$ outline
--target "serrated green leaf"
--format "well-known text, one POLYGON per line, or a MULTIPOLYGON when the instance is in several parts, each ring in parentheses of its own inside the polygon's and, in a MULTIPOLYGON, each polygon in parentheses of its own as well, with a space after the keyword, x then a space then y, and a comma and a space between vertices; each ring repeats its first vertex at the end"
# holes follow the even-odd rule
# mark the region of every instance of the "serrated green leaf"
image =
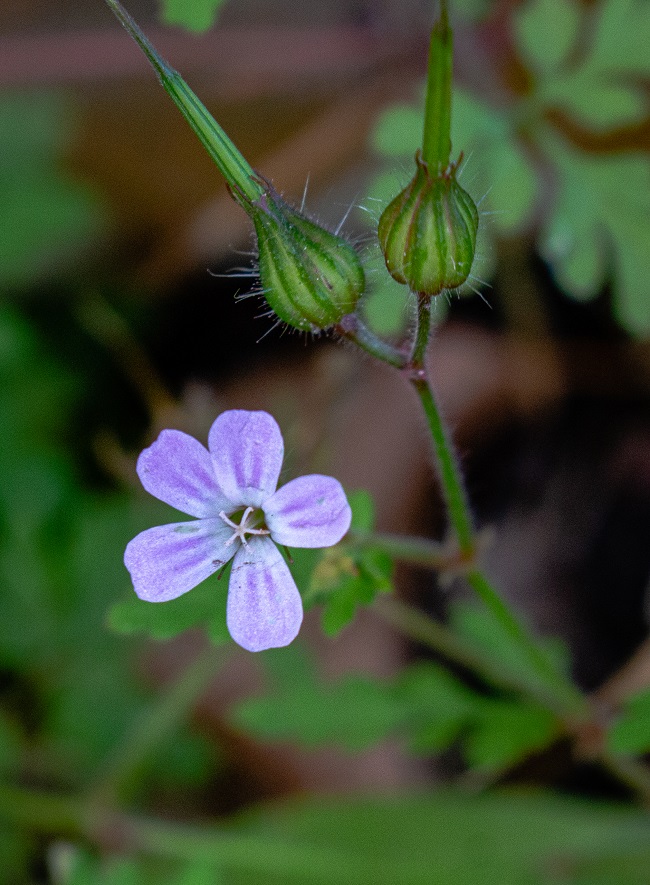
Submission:
POLYGON ((521 53, 539 75, 534 98, 543 105, 560 108, 576 118, 579 123, 595 130, 608 130, 641 122, 648 113, 647 99, 637 80, 650 72, 647 48, 650 38, 650 17, 636 0, 603 0, 589 10, 589 25, 585 30, 584 46, 576 41, 580 13, 578 4, 572 0, 534 0, 521 8, 515 19, 515 28, 521 53), (568 64, 563 64, 573 44, 580 45, 580 49, 568 64), (552 31, 553 40, 546 39, 552 31))
POLYGON ((542 75, 547 75, 561 67, 577 40, 580 27, 581 11, 575 0, 528 0, 517 9, 512 20, 517 46, 522 57, 531 68, 542 75))
POLYGON ((552 159, 558 174, 558 195, 550 215, 540 234, 539 249, 550 264, 561 286, 575 297, 587 298, 597 293, 607 280, 604 273, 599 277, 597 272, 607 269, 606 258, 599 263, 595 244, 605 244, 611 270, 615 314, 623 326, 633 334, 642 335, 650 333, 650 289, 648 285, 650 261, 647 245, 650 234, 650 165, 645 158, 633 155, 614 156, 586 155, 573 150, 552 133, 544 132, 543 148, 552 159))
POLYGON ((135 597, 114 604, 108 615, 108 626, 116 632, 128 635, 145 635, 158 640, 167 640, 190 628, 200 626, 207 628, 210 638, 217 644, 227 641, 228 637, 225 618, 228 582, 228 576, 225 574, 219 583, 213 577, 184 595, 164 603, 153 603, 145 602, 135 597))
POLYGON ((591 63, 596 69, 618 72, 632 76, 647 76, 650 71, 650 55, 647 50, 650 43, 650 5, 644 0, 602 0, 592 12, 597 17, 591 52, 591 63))
POLYGON ((492 219, 492 224, 501 235, 512 235, 525 229, 530 221, 537 197, 538 189, 537 175, 534 168, 516 143, 490 148, 485 159, 485 177, 489 176, 491 184, 488 196, 490 206, 494 208, 495 213, 492 219))
MULTIPOLYGON (((393 560, 380 548, 355 540, 353 535, 334 547, 325 550, 311 577, 307 597, 308 602, 322 602, 324 606, 323 627, 327 635, 334 636, 352 620, 359 606, 371 604, 378 593, 392 591, 393 560)), ((374 508, 368 492, 351 493, 349 498, 353 513, 352 527, 363 534, 371 530, 374 522, 374 508)))
POLYGON ((603 131, 639 123, 644 119, 648 111, 648 104, 641 92, 631 86, 626 86, 609 82, 597 72, 587 68, 583 68, 563 78, 557 78, 543 85, 538 95, 547 105, 565 110, 581 124, 595 131, 603 131))
POLYGON ((397 700, 405 707, 403 727, 413 751, 419 753, 438 752, 449 747, 470 724, 476 712, 480 700, 474 692, 440 666, 432 663, 420 662, 405 669, 398 678, 395 691, 397 700))
POLYGON ((608 745, 613 752, 638 754, 648 752, 650 748, 650 690, 645 690, 627 699, 622 712, 610 729, 607 737, 608 745))
MULTIPOLYGON (((454 631, 474 645, 487 653, 505 669, 514 674, 525 677, 530 683, 539 683, 540 677, 528 654, 494 615, 488 610, 471 603, 460 601, 450 607, 450 623, 454 631)), ((559 672, 568 673, 570 664, 567 646, 557 637, 545 637, 538 641, 540 647, 559 672)))
POLYGON ((305 746, 320 746, 326 744, 335 744, 354 751, 360 750, 373 745, 393 732, 403 717, 401 708, 395 703, 390 686, 368 677, 350 676, 332 685, 321 684, 303 672, 296 677, 277 694, 261 698, 249 698, 240 703, 231 714, 234 724, 264 739, 277 740, 297 740, 305 746))
POLYGON ((221 7, 225 4, 225 0, 162 0, 162 18, 165 24, 180 26, 191 32, 201 33, 206 31, 214 25, 221 7))
POLYGON ((471 767, 487 769, 499 769, 513 765, 521 761, 533 752, 541 750, 550 744, 560 733, 559 723, 552 713, 538 706, 517 701, 485 699, 480 713, 465 739, 464 748, 467 761, 471 767))

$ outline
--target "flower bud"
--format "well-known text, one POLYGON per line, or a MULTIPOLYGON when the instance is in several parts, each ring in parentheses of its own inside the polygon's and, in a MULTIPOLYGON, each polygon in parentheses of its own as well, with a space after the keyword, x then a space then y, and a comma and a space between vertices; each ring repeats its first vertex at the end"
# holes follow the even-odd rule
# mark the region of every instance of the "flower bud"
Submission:
POLYGON ((365 285, 364 271, 357 253, 346 240, 315 223, 290 206, 265 181, 265 193, 257 201, 243 200, 241 194, 233 194, 251 216, 257 236, 259 255, 259 274, 265 299, 279 318, 298 330, 319 331, 338 323, 343 316, 353 311, 365 285))
POLYGON ((409 185, 386 207, 379 221, 378 234, 380 243, 389 272, 398 282, 407 284, 412 291, 421 295, 434 296, 443 290, 457 288, 465 282, 470 272, 474 256, 478 224, 478 211, 472 199, 456 180, 457 163, 449 165, 446 169, 433 173, 418 151, 416 155, 416 173, 409 185))

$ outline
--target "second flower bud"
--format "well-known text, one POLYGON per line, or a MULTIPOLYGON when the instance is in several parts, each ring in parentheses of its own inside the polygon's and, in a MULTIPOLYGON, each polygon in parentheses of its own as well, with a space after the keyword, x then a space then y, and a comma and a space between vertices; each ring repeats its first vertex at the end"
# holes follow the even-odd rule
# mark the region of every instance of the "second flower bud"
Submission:
POLYGON ((434 296, 445 290, 455 289, 465 282, 470 272, 474 257, 478 227, 478 210, 473 200, 456 180, 457 164, 452 164, 442 171, 431 169, 418 151, 416 155, 416 173, 407 187, 386 207, 379 221, 378 234, 387 267, 390 273, 398 282, 407 284, 412 291, 423 296, 434 296))

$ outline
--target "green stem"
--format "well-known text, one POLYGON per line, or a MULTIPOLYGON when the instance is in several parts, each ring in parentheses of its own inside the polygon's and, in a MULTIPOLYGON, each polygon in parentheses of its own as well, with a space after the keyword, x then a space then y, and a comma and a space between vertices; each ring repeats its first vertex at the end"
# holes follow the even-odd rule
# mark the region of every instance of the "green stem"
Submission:
POLYGON ((346 537, 357 547, 378 548, 391 557, 410 564, 426 568, 444 571, 461 565, 455 552, 436 542, 416 537, 350 530, 346 537))
POLYGON ((466 575, 468 583, 506 631, 525 652, 539 676, 570 709, 577 711, 585 708, 586 702, 583 696, 568 677, 559 672, 535 639, 513 613, 482 572, 475 570, 466 575))
POLYGON ((456 635, 451 630, 417 609, 410 606, 391 596, 379 596, 375 602, 373 609, 385 620, 405 635, 447 659, 473 672, 490 685, 501 690, 512 691, 535 700, 562 719, 574 720, 575 706, 570 707, 542 684, 530 682, 519 674, 510 671, 500 662, 487 655, 456 635))
POLYGON ((433 444, 435 458, 450 521, 462 554, 469 558, 473 557, 475 546, 475 533, 467 496, 462 476, 447 429, 438 409, 424 367, 411 373, 410 379, 420 399, 428 424, 433 444))
POLYGON ((432 30, 429 53, 422 157, 434 174, 444 171, 449 165, 451 149, 451 116, 452 94, 453 44, 452 30, 449 26, 446 4, 443 0, 440 18, 432 30))
POLYGON ((410 364, 410 367, 415 370, 420 371, 424 369, 425 358, 431 332, 431 317, 432 301, 430 296, 422 295, 418 295, 417 308, 417 323, 410 364))
POLYGON ((216 675, 221 659, 222 651, 208 644, 168 689, 162 692, 158 699, 143 711, 105 761, 90 792, 92 800, 100 803, 111 804, 121 797, 128 790, 141 768, 153 751, 185 721, 212 678, 216 675))
POLYGON ((342 318, 341 322, 335 327, 335 332, 356 345, 365 352, 383 362, 396 368, 404 368, 408 362, 408 358, 404 351, 386 342, 375 334, 363 321, 357 314, 348 314, 342 318))
POLYGON ((253 203, 264 195, 264 189, 259 182, 255 172, 198 98, 181 77, 159 54, 134 20, 118 0, 106 0, 107 4, 140 47, 157 73, 161 83, 175 103, 231 187, 240 192, 253 203))

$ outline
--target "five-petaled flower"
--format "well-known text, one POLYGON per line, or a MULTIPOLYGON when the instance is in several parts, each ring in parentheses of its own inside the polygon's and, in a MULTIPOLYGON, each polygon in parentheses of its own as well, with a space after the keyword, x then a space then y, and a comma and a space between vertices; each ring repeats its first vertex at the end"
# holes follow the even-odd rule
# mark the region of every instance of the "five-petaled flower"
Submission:
POLYGON ((274 544, 302 548, 330 547, 340 541, 350 526, 351 510, 339 481, 319 474, 296 478, 276 491, 284 453, 283 439, 277 423, 269 413, 232 410, 219 415, 209 432, 209 451, 191 436, 177 430, 165 430, 138 458, 137 472, 146 491, 197 520, 154 527, 139 534, 126 547, 125 564, 131 575, 136 594, 145 601, 162 602, 183 595, 234 558, 227 599, 227 626, 234 641, 252 652, 287 645, 297 636, 302 620, 302 600, 287 564, 274 544))

